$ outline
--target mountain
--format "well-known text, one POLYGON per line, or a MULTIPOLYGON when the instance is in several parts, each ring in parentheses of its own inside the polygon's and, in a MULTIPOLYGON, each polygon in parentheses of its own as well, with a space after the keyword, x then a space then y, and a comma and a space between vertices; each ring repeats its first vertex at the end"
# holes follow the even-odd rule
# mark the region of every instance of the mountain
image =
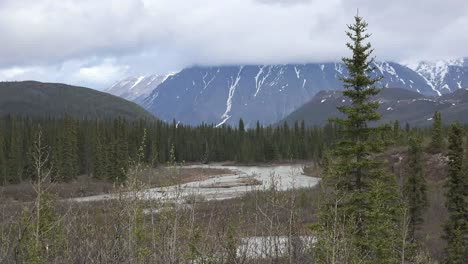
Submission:
POLYGON ((154 75, 133 77, 129 77, 117 82, 110 87, 103 91, 123 98, 127 100, 137 102, 137 103, 146 97, 172 74, 166 75, 154 75))
POLYGON ((88 88, 72 86, 58 83, 44 83, 32 81, 25 81, 21 82, 0 82, 0 116, 4 116, 10 114, 32 117, 61 117, 66 114, 78 118, 114 118, 120 116, 129 119, 138 119, 140 118, 151 119, 155 118, 152 115, 136 104, 115 96, 88 88))
MULTIPOLYGON (((247 126, 252 126, 258 120, 265 124, 275 123, 283 118, 309 100, 317 93, 322 90, 334 90, 342 88, 342 83, 339 78, 347 75, 347 71, 343 64, 339 63, 287 65, 250 65, 244 66, 194 67, 188 68, 168 78, 162 83, 146 98, 142 101, 142 105, 150 112, 167 121, 174 119, 183 123, 196 124, 203 122, 221 125, 225 123, 230 124, 237 124, 239 118, 243 118, 247 126)), ((381 75, 385 77, 379 85, 388 87, 400 87, 428 94, 436 94, 421 76, 407 67, 396 63, 388 62, 375 63, 376 69, 372 75, 381 75)))
MULTIPOLYGON (((383 118, 377 123, 381 124, 399 120, 401 124, 408 123, 412 126, 423 127, 432 125, 432 117, 435 111, 441 112, 443 120, 446 124, 458 121, 464 123, 468 123, 468 94, 468 90, 464 89, 458 89, 454 92, 440 96, 425 96, 419 93, 399 88, 388 88, 383 90, 372 99, 380 103, 379 111, 383 118)), ((334 117, 344 117, 335 107, 342 105, 349 105, 349 99, 343 96, 341 91, 321 91, 311 100, 285 118, 279 123, 286 122, 291 125, 295 123, 304 120, 306 126, 323 125, 327 123, 329 118, 334 117)))
MULTIPOLYGON (((150 112, 166 121, 176 121, 193 125, 204 122, 219 125, 226 124, 237 125, 239 118, 243 118, 247 127, 252 127, 258 119, 263 124, 271 124, 283 119, 302 105, 312 99, 314 95, 321 91, 342 89, 343 85, 339 78, 347 76, 346 67, 341 63, 311 63, 307 64, 261 65, 242 65, 205 67, 197 66, 187 68, 173 75, 161 77, 159 81, 151 82, 152 77, 146 77, 130 78, 116 84, 106 91, 121 91, 113 93, 138 103, 150 112), (140 85, 144 86, 144 93, 135 93, 140 85), (144 97, 151 90, 150 94, 144 97)), ((374 62, 375 70, 371 73, 374 77, 378 75, 384 77, 378 86, 402 88, 428 96, 435 96, 445 94, 462 87, 468 87, 468 62, 464 59, 429 62, 425 61, 406 65, 392 62, 374 62)))
POLYGON ((431 61, 423 61, 416 63, 406 65, 411 69, 421 75, 426 81, 439 95, 449 93, 461 88, 468 86, 468 60, 462 58, 458 59, 445 60, 431 61))

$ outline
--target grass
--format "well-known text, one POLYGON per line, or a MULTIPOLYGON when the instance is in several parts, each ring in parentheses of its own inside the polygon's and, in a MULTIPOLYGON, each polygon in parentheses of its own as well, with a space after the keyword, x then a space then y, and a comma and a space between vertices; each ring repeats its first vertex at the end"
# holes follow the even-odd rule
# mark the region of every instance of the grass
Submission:
MULTIPOLYGON (((140 174, 140 179, 147 187, 157 187, 180 184, 207 179, 214 176, 230 174, 234 173, 230 169, 207 168, 175 168, 159 167, 155 168, 146 169, 140 174)), ((112 182, 105 180, 99 180, 87 175, 80 175, 76 180, 65 183, 56 183, 52 184, 49 190, 57 199, 64 199, 76 197, 83 197, 113 192, 116 186, 112 182)), ((36 196, 33 186, 30 182, 24 182, 19 184, 0 186, 0 204, 19 202, 28 202, 34 200, 36 196)))

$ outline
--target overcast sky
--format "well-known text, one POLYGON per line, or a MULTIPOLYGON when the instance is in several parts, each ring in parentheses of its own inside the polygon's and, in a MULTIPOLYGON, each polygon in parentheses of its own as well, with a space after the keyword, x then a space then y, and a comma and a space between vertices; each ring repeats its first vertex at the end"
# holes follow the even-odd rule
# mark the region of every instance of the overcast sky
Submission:
POLYGON ((406 62, 424 59, 436 59, 468 56, 468 0, 320 0, 81 0, 0 0, 0 80, 16 80, 33 79, 43 81, 62 82, 101 89, 127 76, 175 71, 191 65, 295 63, 337 61, 348 52, 344 45, 346 24, 351 23, 356 10, 369 22, 369 31, 374 34, 371 39, 378 59, 406 62))

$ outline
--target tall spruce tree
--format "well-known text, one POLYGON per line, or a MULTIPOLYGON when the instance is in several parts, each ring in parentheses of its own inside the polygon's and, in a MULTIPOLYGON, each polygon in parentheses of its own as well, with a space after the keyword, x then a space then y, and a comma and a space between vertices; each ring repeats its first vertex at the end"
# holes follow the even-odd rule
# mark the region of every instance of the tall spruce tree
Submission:
POLYGON ((468 192, 466 188, 467 184, 467 178, 463 166, 464 155, 463 144, 463 128, 458 124, 453 124, 450 129, 449 141, 448 166, 448 178, 446 184, 446 206, 448 210, 449 216, 448 220, 445 225, 445 234, 444 238, 448 241, 445 251, 446 255, 446 263, 453 264, 457 264, 468 263, 468 211, 467 196, 468 192))
POLYGON ((422 153, 421 139, 417 137, 411 137, 409 143, 408 159, 406 171, 406 177, 403 190, 408 205, 409 213, 409 232, 408 236, 411 242, 415 242, 415 233, 419 226, 423 221, 423 213, 428 204, 427 195, 427 188, 423 172, 422 153))
MULTIPOLYGON (((377 111, 380 103, 371 101, 371 97, 377 95, 380 90, 374 86, 381 78, 373 78, 369 75, 374 70, 371 44, 364 42, 371 36, 367 32, 367 24, 362 17, 356 16, 354 24, 348 26, 349 31, 345 34, 352 40, 345 45, 352 51, 352 57, 342 59, 348 70, 348 77, 342 78, 345 88, 343 95, 349 98, 352 103, 348 106, 339 106, 338 109, 346 118, 336 118, 331 120, 341 128, 340 133, 341 138, 332 151, 333 156, 324 176, 324 184, 328 193, 325 197, 326 201, 321 213, 322 217, 319 229, 319 245, 315 248, 326 252, 319 252, 316 256, 331 256, 341 255, 339 263, 395 263, 398 258, 395 247, 399 200, 395 178, 391 175, 384 173, 382 164, 375 159, 375 155, 382 152, 384 145, 381 140, 382 134, 387 127, 376 127, 374 123, 380 119, 380 115, 377 111), (330 237, 337 238, 335 226, 342 226, 343 234, 338 235, 347 249, 330 252, 330 248, 325 240, 330 237), (337 225, 337 219, 342 222, 337 225)), ((326 257, 318 260, 327 263, 331 260, 326 257)))

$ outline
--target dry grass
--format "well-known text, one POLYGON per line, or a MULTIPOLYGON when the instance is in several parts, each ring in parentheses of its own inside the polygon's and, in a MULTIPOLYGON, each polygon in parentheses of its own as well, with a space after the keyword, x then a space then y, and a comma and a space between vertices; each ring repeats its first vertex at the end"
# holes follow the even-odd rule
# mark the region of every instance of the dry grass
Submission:
MULTIPOLYGON (((158 168, 145 169, 140 176, 140 180, 148 187, 156 187, 172 185, 202 180, 215 176, 235 173, 228 169, 206 168, 174 168, 160 167, 158 168)), ((56 183, 52 184, 49 190, 57 199, 65 199, 75 197, 83 197, 108 193, 112 192, 116 187, 113 183, 109 181, 96 179, 86 175, 81 175, 74 181, 66 183, 56 183)), ((0 204, 16 202, 27 202, 35 199, 35 193, 33 186, 30 182, 24 182, 19 184, 4 186, 0 186, 0 204)))
MULTIPOLYGON (((198 197, 188 198, 186 206, 163 204, 157 201, 141 201, 144 209, 159 209, 154 213, 146 214, 143 219, 136 222, 131 218, 134 206, 132 202, 115 200, 86 203, 79 203, 67 201, 56 202, 54 206, 56 214, 63 217, 64 236, 69 246, 64 253, 54 258, 59 263, 105 263, 115 263, 118 256, 124 262, 137 262, 132 258, 131 251, 132 232, 128 232, 127 223, 137 223, 145 232, 141 234, 139 246, 148 249, 149 255, 144 255, 142 263, 195 263, 188 260, 195 247, 197 255, 218 258, 214 263, 233 263, 225 259, 229 248, 230 239, 236 244, 242 237, 284 235, 289 236, 310 235, 308 224, 314 222, 314 218, 318 189, 299 189, 285 192, 281 192, 273 190, 252 192, 242 197, 221 201, 206 201, 198 197), (228 230, 232 230, 232 238, 228 237, 228 230), (170 252, 175 248, 175 252, 170 252)), ((28 207, 30 211, 33 204, 27 202, 22 206, 2 205, 3 216, 2 223, 4 227, 16 226, 23 210, 28 207)), ((298 252, 294 257, 296 263, 308 263, 309 254, 305 251, 298 252)), ((274 263, 282 258, 273 255, 264 263, 274 263)), ((14 247, 16 237, 14 228, 9 241, 14 247)), ((235 263, 261 263, 258 258, 235 263)), ((10 248, 8 260, 12 260, 12 252, 10 248)))
MULTIPOLYGON (((146 214, 142 225, 148 238, 144 243, 155 253, 147 259, 161 259, 161 263, 168 260, 166 244, 177 247, 178 261, 186 257, 192 244, 203 255, 215 255, 226 250, 227 230, 234 229, 234 240, 249 236, 293 235, 310 235, 309 224, 316 222, 316 210, 319 199, 319 188, 280 192, 272 190, 268 191, 255 191, 238 198, 220 201, 207 201, 202 197, 188 197, 184 206, 167 203, 163 205, 156 201, 144 202, 144 209, 150 210, 164 208, 154 213, 146 214), (198 241, 193 240, 195 233, 201 235, 198 241), (153 244, 152 239, 158 242, 153 244)), ((64 217, 67 241, 74 246, 69 249, 74 261, 82 263, 87 261, 82 257, 87 255, 92 259, 97 259, 103 254, 111 254, 115 237, 121 235, 118 228, 121 224, 122 208, 132 208, 118 201, 103 201, 90 203, 56 202, 57 214, 64 217)), ((425 221, 419 232, 423 244, 434 259, 441 259, 444 242, 441 238, 443 224, 447 216, 443 185, 446 175, 446 160, 440 155, 424 154, 424 169, 428 184, 429 206, 425 215, 425 221)), ((175 184, 204 179, 217 175, 233 173, 226 169, 182 168, 160 168, 156 170, 146 170, 140 177, 147 185, 158 186, 175 184)), ((24 183, 19 185, 9 186, 0 188, 1 220, 5 226, 16 224, 20 218, 23 208, 32 208, 32 203, 23 203, 19 206, 11 201, 30 201, 34 199, 34 193, 30 185, 24 183)), ((79 196, 115 191, 114 187, 108 182, 94 180, 84 176, 72 183, 56 184, 51 189, 58 197, 79 196)), ((404 178, 406 149, 399 149, 387 153, 386 160, 390 170, 396 174, 401 183, 404 178)), ((304 169, 304 173, 315 177, 319 175, 320 167, 308 164, 304 169)), ((247 180, 246 184, 257 184, 247 180)))

